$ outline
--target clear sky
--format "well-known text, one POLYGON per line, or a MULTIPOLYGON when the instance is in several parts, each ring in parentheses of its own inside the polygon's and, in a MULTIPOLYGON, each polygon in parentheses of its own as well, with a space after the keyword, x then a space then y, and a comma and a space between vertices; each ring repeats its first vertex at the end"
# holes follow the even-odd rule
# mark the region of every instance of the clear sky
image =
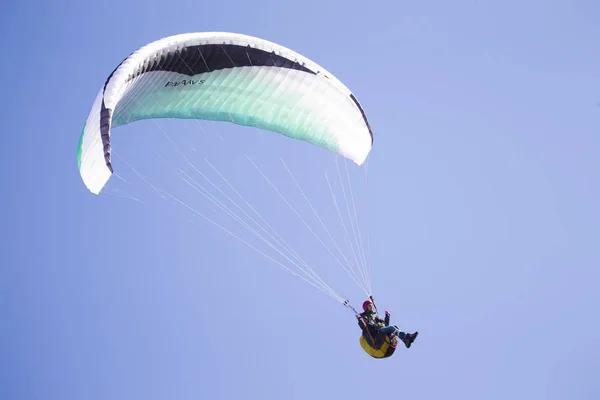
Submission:
POLYGON ((0 234, 0 399, 16 399, 365 399, 380 396, 416 399, 600 399, 600 328, 598 317, 600 270, 600 76, 600 3, 592 1, 430 1, 408 2, 308 1, 297 2, 233 1, 227 2, 106 0, 101 2, 8 0, 0 6, 3 53, 2 132, 0 234), (391 359, 373 360, 358 347, 359 329, 351 312, 319 291, 265 260, 260 254, 184 209, 155 195, 125 162, 172 194, 185 193, 185 201, 236 232, 245 233, 175 176, 155 151, 183 168, 187 166, 165 140, 164 131, 207 173, 206 158, 237 185, 332 287, 359 308, 365 296, 245 159, 247 153, 299 207, 303 200, 279 160, 283 158, 319 211, 337 228, 324 175, 334 165, 332 155, 313 146, 237 125, 176 121, 140 122, 113 131, 116 172, 100 197, 89 193, 80 179, 75 159, 78 138, 97 91, 115 66, 136 48, 164 36, 193 31, 229 31, 253 35, 282 44, 325 66, 353 91, 364 106, 374 130, 375 143, 368 162, 368 192, 360 189, 364 170, 350 164, 364 235, 369 231, 371 279, 378 307, 392 311, 392 324, 422 333, 411 349, 399 348, 391 359))

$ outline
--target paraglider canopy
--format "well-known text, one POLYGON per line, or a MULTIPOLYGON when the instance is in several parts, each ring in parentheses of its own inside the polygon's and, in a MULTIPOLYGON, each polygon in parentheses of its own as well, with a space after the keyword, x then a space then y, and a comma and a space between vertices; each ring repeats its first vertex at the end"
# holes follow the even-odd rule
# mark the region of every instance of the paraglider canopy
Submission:
POLYGON ((347 87, 322 67, 297 53, 280 45, 262 39, 240 34, 220 32, 182 34, 164 38, 140 48, 125 59, 108 77, 98 94, 83 128, 78 147, 78 164, 83 181, 92 193, 99 193, 114 171, 111 162, 111 128, 142 119, 161 118, 178 118, 226 121, 241 125, 255 127, 283 134, 292 138, 303 140, 338 153, 360 165, 365 161, 373 142, 372 132, 362 107, 347 87))

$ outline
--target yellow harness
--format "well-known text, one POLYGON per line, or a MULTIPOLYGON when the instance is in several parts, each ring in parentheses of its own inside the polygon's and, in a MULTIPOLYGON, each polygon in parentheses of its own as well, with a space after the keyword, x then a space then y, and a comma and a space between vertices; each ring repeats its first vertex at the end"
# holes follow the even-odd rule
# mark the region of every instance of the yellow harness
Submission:
POLYGON ((385 358, 390 357, 394 352, 397 347, 392 345, 389 335, 386 335, 385 340, 382 345, 378 348, 372 347, 367 341, 362 334, 360 337, 360 344, 364 351, 371 356, 375 358, 385 358))

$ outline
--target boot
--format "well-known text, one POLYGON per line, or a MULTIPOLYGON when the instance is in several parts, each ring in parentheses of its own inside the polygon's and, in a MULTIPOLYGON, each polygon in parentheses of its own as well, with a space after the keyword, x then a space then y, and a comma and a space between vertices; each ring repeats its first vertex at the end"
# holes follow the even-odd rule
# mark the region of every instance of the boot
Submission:
POLYGON ((416 333, 411 334, 409 333, 405 334, 404 338, 402 340, 407 348, 410 348, 412 344, 417 337, 418 335, 418 331, 414 332, 416 333))

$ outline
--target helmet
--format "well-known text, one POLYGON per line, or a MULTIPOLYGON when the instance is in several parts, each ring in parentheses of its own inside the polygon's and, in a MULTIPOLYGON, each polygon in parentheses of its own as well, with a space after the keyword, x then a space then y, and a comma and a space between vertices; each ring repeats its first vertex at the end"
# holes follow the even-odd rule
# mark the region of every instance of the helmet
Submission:
POLYGON ((362 306, 364 311, 367 311, 367 305, 369 304, 373 304, 371 300, 366 300, 363 304, 362 306))

